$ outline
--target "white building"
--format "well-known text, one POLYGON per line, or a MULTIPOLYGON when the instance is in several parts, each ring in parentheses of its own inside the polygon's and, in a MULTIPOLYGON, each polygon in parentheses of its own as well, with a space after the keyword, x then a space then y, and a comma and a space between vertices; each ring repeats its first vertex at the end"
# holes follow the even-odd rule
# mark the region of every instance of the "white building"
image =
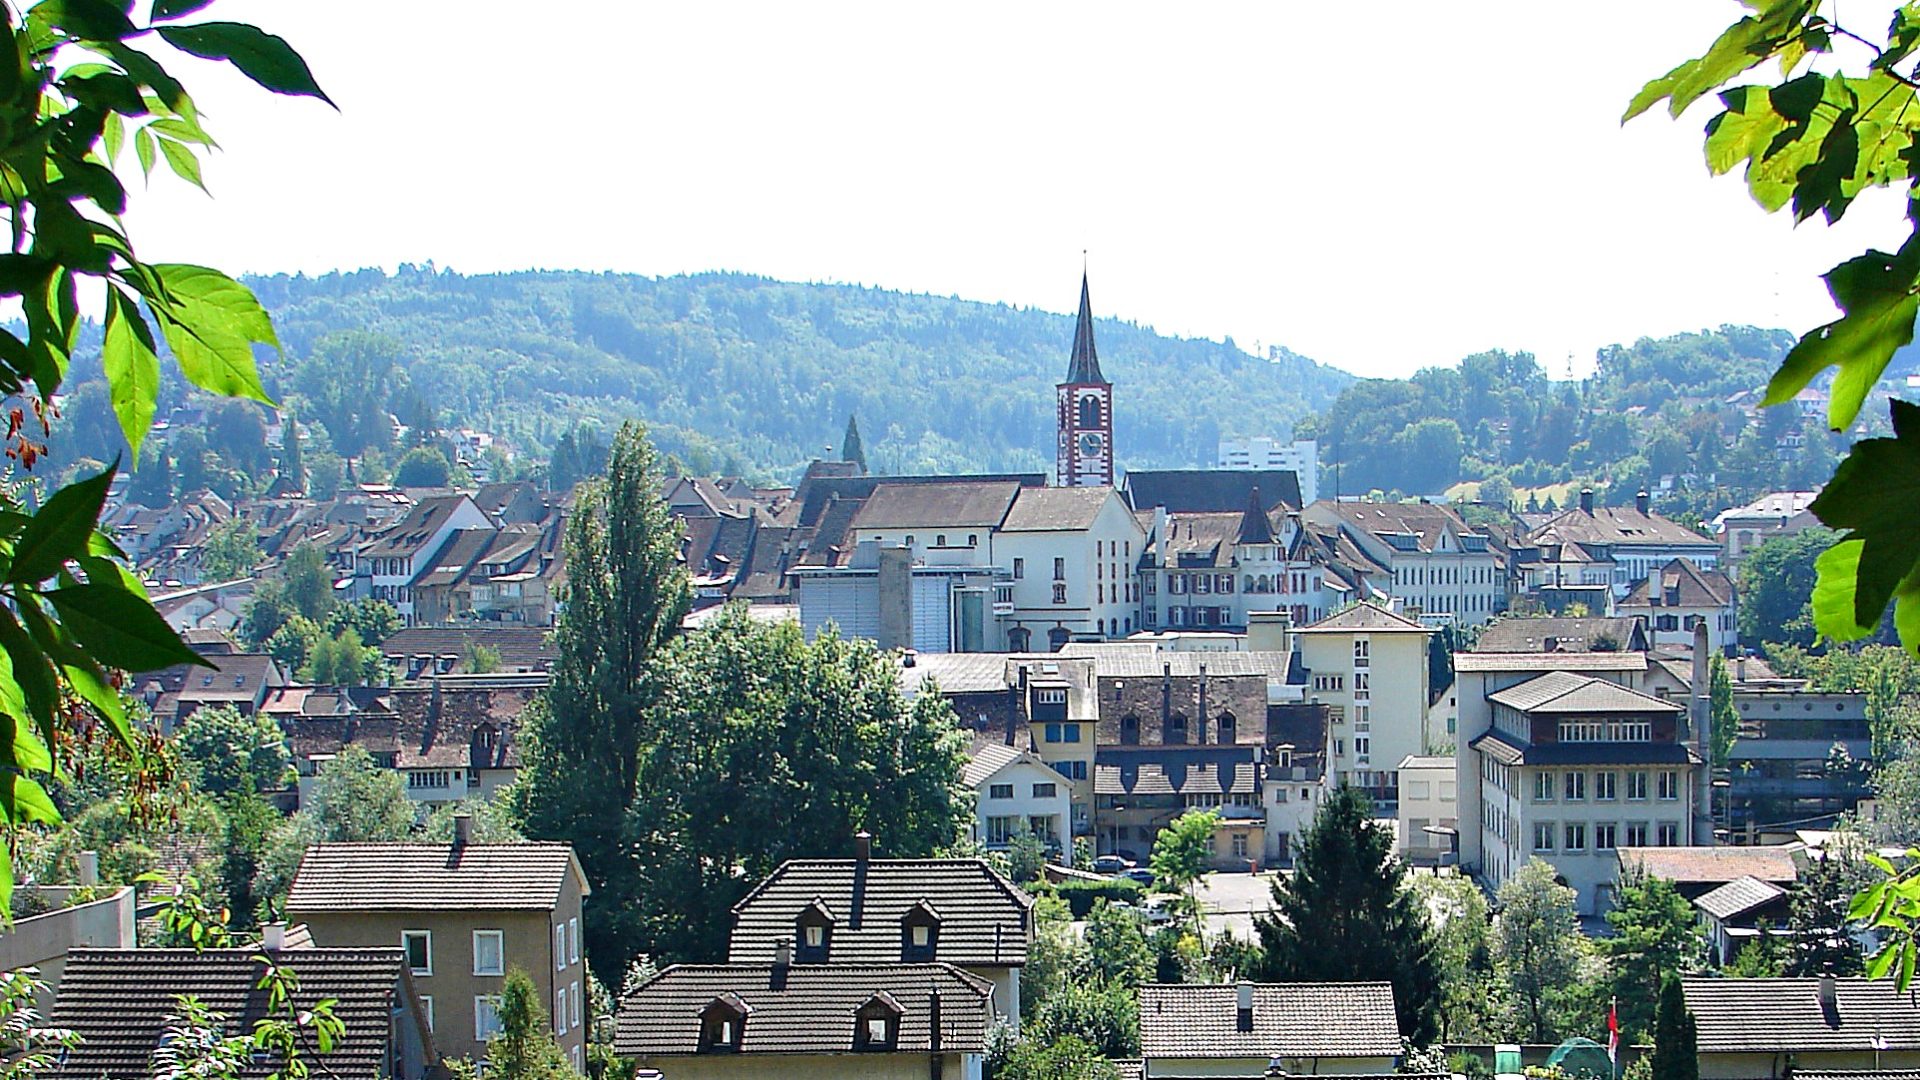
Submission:
POLYGON ((991 850, 1004 849, 1014 836, 1031 832, 1057 853, 1068 852, 1071 844, 1069 782, 1033 753, 990 738, 976 738, 969 760, 962 773, 962 784, 976 795, 972 839, 991 850))
POLYGON ((1691 647, 1696 625, 1706 625, 1710 650, 1719 654, 1738 644, 1737 609, 1734 586, 1728 576, 1716 569, 1702 569, 1686 558, 1675 558, 1631 588, 1615 605, 1618 615, 1643 618, 1655 646, 1691 647))
POLYGON ((1426 720, 1429 691, 1427 641, 1433 630, 1371 604, 1357 604, 1294 632, 1302 664, 1307 670, 1307 701, 1328 706, 1328 753, 1326 769, 1331 784, 1364 788, 1378 801, 1395 802, 1399 792, 1398 762, 1409 756, 1428 752, 1426 720))
MULTIPOLYGON (((1556 548, 1569 552, 1578 551, 1582 559, 1610 567, 1614 596, 1624 597, 1632 586, 1676 558, 1687 558, 1700 568, 1715 568, 1720 554, 1720 542, 1651 511, 1649 496, 1641 492, 1632 507, 1596 507, 1591 488, 1581 491, 1579 504, 1554 517, 1530 533, 1529 542, 1545 550, 1556 548)), ((1573 581, 1573 576, 1548 575, 1556 580, 1573 581)))
POLYGON ((492 523, 469 495, 434 496, 419 501, 397 522, 366 543, 355 556, 355 595, 391 602, 410 626, 414 620, 413 582, 437 570, 435 560, 455 532, 468 529, 491 529, 492 523))
POLYGON ((1500 554, 1492 548, 1486 535, 1474 529, 1449 507, 1427 503, 1375 503, 1318 501, 1301 512, 1306 521, 1336 530, 1341 538, 1353 544, 1365 557, 1388 571, 1387 591, 1407 608, 1417 610, 1423 623, 1480 625, 1507 606, 1506 578, 1500 554))
POLYGON ((989 537, 992 561, 1012 578, 1011 611, 996 612, 1004 623, 1008 650, 1056 649, 1068 641, 1124 637, 1139 627, 1139 580, 1135 569, 1146 544, 1146 532, 1112 487, 1041 488, 1023 486, 989 537))
POLYGON ((1453 756, 1409 755, 1399 761, 1400 797, 1398 805, 1398 850, 1402 860, 1421 865, 1441 865, 1450 860, 1458 830, 1455 764, 1453 756))
POLYGON ((1240 469, 1284 469, 1293 471, 1298 478, 1300 494, 1304 503, 1311 503, 1317 499, 1318 450, 1316 440, 1295 440, 1290 443, 1264 436, 1221 440, 1218 445, 1218 464, 1221 468, 1240 469))
POLYGON ((1774 536, 1791 535, 1820 524, 1809 509, 1819 490, 1770 492, 1746 506, 1729 509, 1716 516, 1713 522, 1714 528, 1721 541, 1723 557, 1729 566, 1735 566, 1754 548, 1774 536))

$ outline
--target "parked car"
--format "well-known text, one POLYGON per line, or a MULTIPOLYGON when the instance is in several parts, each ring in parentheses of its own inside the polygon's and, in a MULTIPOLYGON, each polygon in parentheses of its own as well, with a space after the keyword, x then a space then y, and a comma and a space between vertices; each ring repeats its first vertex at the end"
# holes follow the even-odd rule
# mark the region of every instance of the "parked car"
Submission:
POLYGON ((1145 918, 1148 923, 1155 926, 1166 924, 1173 919, 1172 898, 1157 897, 1147 901, 1142 910, 1145 918))
POLYGON ((1119 875, 1133 868, 1135 863, 1117 855, 1103 855, 1096 858, 1093 863, 1093 872, 1109 875, 1119 875))
POLYGON ((1147 887, 1151 887, 1155 884, 1156 876, 1150 868, 1140 867, 1130 867, 1121 872, 1119 876, 1128 879, 1138 882, 1147 887))

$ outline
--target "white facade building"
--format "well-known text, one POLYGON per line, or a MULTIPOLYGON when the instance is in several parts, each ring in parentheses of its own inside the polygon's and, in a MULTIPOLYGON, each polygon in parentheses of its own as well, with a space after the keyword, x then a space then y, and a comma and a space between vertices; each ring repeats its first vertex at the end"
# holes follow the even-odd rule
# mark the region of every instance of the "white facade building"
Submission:
POLYGON ((1012 838, 1024 832, 1035 835, 1057 853, 1069 851, 1071 843, 1070 783, 1035 754, 989 738, 979 738, 962 773, 962 783, 977 796, 971 838, 991 850, 1004 849, 1012 838))
POLYGON ((1389 573, 1384 588, 1406 608, 1418 610, 1421 621, 1433 625, 1449 624, 1480 625, 1507 606, 1507 585, 1502 560, 1483 533, 1476 531, 1448 507, 1426 503, 1375 503, 1318 501, 1301 512, 1305 521, 1332 529, 1389 573))
POLYGON ((1266 436, 1221 440, 1218 445, 1218 465, 1222 468, 1263 470, 1270 469, 1292 470, 1298 478, 1300 493, 1303 503, 1309 504, 1317 499, 1318 449, 1316 440, 1296 440, 1285 442, 1266 436))
POLYGON ((1331 784, 1365 788, 1377 801, 1395 802, 1399 791, 1398 763, 1404 758, 1427 752, 1426 714, 1429 695, 1427 641, 1433 630, 1375 606, 1362 602, 1294 632, 1302 664, 1307 670, 1307 701, 1328 706, 1328 753, 1326 771, 1331 784))

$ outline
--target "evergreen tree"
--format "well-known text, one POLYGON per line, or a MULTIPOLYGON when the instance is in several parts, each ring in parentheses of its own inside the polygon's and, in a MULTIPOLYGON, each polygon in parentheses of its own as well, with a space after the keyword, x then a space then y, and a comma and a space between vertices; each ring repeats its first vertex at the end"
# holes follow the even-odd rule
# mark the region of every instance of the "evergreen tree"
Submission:
POLYGON ((1699 1080, 1696 1020, 1686 1007, 1681 982, 1677 975, 1669 974, 1663 981, 1659 994, 1654 1027, 1654 1046, 1651 1056, 1651 1080, 1699 1080))
POLYGON ((1381 981, 1392 983, 1401 1034, 1418 1046, 1428 1045, 1438 1036, 1442 989, 1427 913, 1405 883, 1405 869, 1395 856, 1392 833, 1372 823, 1370 801, 1357 789, 1342 787, 1320 807, 1300 846, 1292 875, 1274 881, 1274 911, 1255 920, 1264 955, 1261 976, 1264 981, 1340 982, 1381 981))
POLYGON ((528 836, 571 841, 598 899, 586 916, 588 951, 616 979, 638 947, 633 911, 640 871, 619 841, 634 796, 646 713, 657 692, 651 669, 655 653, 677 633, 690 605, 690 584, 678 557, 678 534, 661 499, 655 453, 641 425, 629 422, 618 433, 605 479, 585 484, 567 521, 565 603, 554 634, 558 657, 550 690, 529 714, 523 780, 515 789, 516 811, 528 836))
POLYGON ((841 449, 841 460, 856 463, 862 475, 866 474, 868 470, 863 445, 855 417, 850 414, 841 449))
POLYGON ((506 975, 498 1008, 500 1031, 488 1042, 486 1074, 499 1080, 563 1080, 576 1076, 554 1038, 540 992, 524 970, 514 968, 506 975))
POLYGON ((1692 906, 1669 880, 1651 876, 1637 866, 1626 869, 1621 876, 1616 906, 1605 915, 1615 934, 1596 943, 1611 962, 1611 992, 1617 1004, 1623 1037, 1633 1039, 1649 1030, 1654 1016, 1651 1004, 1659 997, 1662 979, 1671 974, 1697 970, 1704 959, 1704 945, 1692 906))
POLYGON ((306 475, 302 442, 294 412, 289 408, 283 415, 282 451, 278 471, 296 490, 304 492, 307 488, 306 475))

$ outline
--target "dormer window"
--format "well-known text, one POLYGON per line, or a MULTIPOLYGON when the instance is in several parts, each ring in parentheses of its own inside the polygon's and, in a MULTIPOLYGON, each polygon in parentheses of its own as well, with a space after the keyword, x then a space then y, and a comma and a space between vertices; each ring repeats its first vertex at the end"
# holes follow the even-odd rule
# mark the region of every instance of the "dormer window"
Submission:
POLYGON ((816 898, 813 902, 801 911, 795 921, 796 960, 800 963, 824 963, 828 961, 834 920, 822 901, 816 898))
POLYGON ((745 1021, 752 1010, 737 995, 727 993, 714 998, 701 1013, 701 1032, 699 1051, 703 1053, 736 1053, 740 1051, 745 1021))
POLYGON ((893 1050, 897 1046, 902 1008, 889 992, 881 991, 874 994, 856 1011, 854 1045, 856 1051, 884 1052, 893 1050))
POLYGON ((940 917, 930 904, 922 900, 909 909, 902 919, 902 961, 907 962, 928 962, 935 958, 939 933, 940 917))

